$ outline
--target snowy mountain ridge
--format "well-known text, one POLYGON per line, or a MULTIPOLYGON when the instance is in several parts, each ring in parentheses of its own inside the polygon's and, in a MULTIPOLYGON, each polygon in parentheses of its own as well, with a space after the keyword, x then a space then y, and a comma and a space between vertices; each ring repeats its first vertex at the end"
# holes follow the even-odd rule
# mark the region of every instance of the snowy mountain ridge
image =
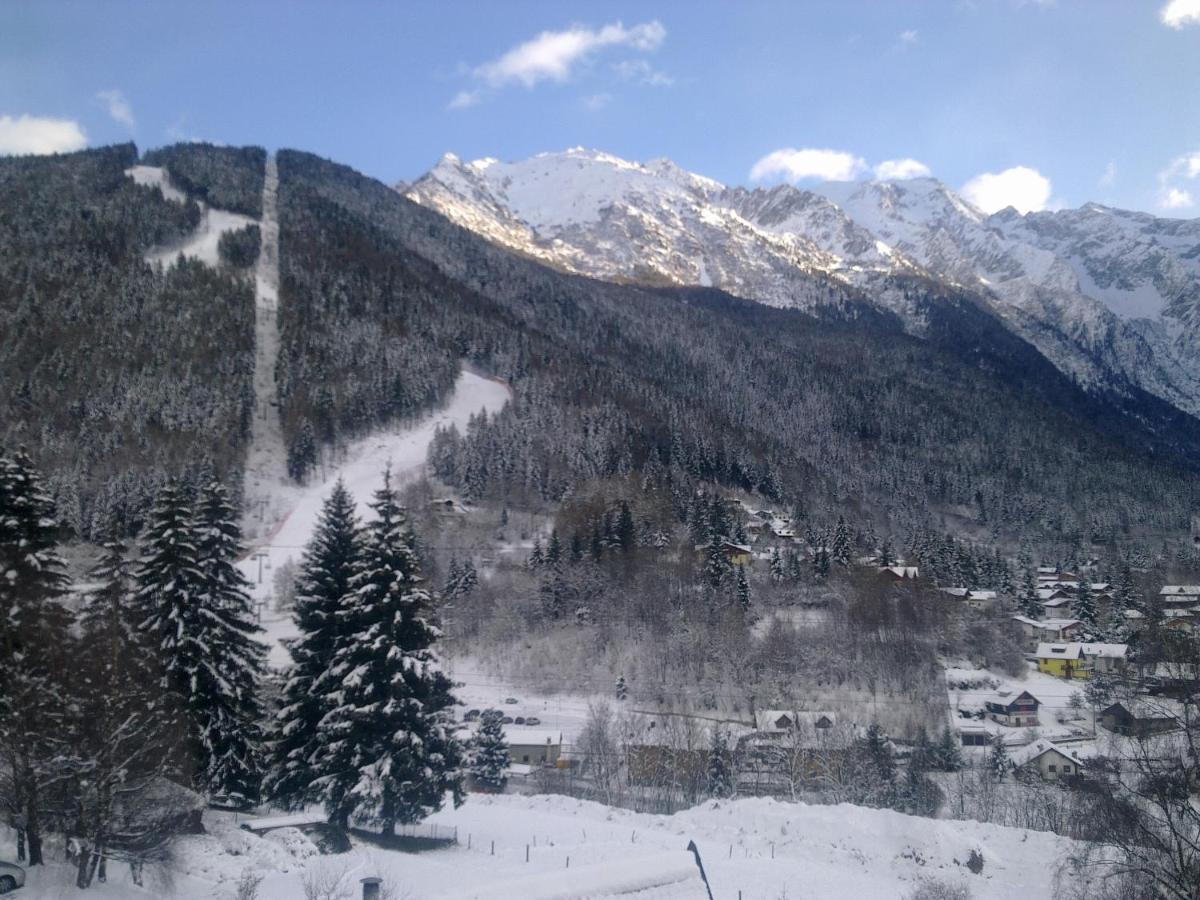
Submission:
POLYGON ((894 285, 894 276, 921 275, 983 298, 1007 326, 1084 384, 1137 385, 1189 412, 1200 413, 1200 221, 1171 220, 1089 204, 1079 209, 1021 215, 1010 208, 988 216, 932 177, 900 181, 824 183, 809 191, 785 184, 764 188, 728 187, 661 159, 641 164, 598 151, 576 148, 507 164, 491 158, 465 163, 448 153, 429 173, 403 188, 406 196, 497 243, 566 271, 606 280, 656 284, 713 286, 769 305, 810 310, 829 300, 821 284, 860 290, 877 305, 899 315, 909 329, 919 334, 922 324, 894 285))

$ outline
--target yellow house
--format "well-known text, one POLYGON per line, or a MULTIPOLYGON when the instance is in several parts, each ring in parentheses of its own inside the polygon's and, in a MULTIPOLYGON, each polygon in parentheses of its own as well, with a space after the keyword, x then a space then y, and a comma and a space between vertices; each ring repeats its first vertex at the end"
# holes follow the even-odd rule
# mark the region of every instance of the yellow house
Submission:
POLYGON ((752 562, 753 557, 751 547, 742 545, 729 541, 725 541, 722 545, 722 550, 732 565, 737 566, 749 566, 752 562))
POLYGON ((1036 655, 1039 672, 1066 679, 1087 677, 1081 650, 1081 643, 1039 643, 1036 655))
POLYGON ((1124 644, 1098 643, 1057 642, 1053 643, 1039 643, 1036 655, 1039 671, 1065 679, 1079 678, 1086 679, 1092 672, 1109 673, 1117 671, 1124 665, 1128 647, 1124 644))

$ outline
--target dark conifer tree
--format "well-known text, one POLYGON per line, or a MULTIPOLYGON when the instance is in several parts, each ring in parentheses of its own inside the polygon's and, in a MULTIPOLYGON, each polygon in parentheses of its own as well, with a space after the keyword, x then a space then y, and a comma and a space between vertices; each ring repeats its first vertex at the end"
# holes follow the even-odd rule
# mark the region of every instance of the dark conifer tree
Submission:
POLYGON ((726 733, 719 727, 714 727, 711 734, 707 774, 707 783, 709 795, 719 798, 732 796, 734 789, 734 781, 726 733))
POLYGON ((27 840, 29 865, 43 864, 42 838, 45 795, 50 786, 65 775, 63 744, 74 711, 66 676, 71 649, 71 615, 62 603, 69 581, 59 551, 54 510, 30 459, 22 451, 9 458, 0 450, 0 581, 0 756, 7 765, 12 794, 7 801, 24 819, 20 836, 27 840))
POLYGON ((287 644, 292 663, 286 677, 281 705, 271 732, 270 771, 266 786, 267 795, 293 809, 318 799, 311 782, 320 774, 314 767, 319 747, 319 724, 332 705, 331 698, 317 691, 318 684, 333 662, 342 615, 348 608, 352 579, 358 567, 361 548, 361 533, 353 499, 340 479, 326 498, 312 538, 305 551, 297 581, 294 614, 301 635, 287 644))
POLYGON ((396 824, 413 822, 441 808, 448 790, 457 806, 462 800, 463 757, 452 718, 451 680, 441 671, 433 646, 440 632, 432 620, 430 595, 423 587, 414 539, 388 473, 372 504, 376 518, 366 526, 360 565, 352 581, 349 602, 339 617, 339 634, 331 666, 315 688, 335 701, 320 725, 322 747, 317 755, 318 785, 331 820, 345 827, 351 816, 391 834, 396 824))

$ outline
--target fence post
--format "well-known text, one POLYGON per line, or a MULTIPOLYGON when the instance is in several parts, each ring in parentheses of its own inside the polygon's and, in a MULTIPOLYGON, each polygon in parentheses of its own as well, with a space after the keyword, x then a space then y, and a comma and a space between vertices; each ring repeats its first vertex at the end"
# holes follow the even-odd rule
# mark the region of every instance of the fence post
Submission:
POLYGON ((570 859, 569 854, 566 858, 566 864, 565 868, 569 869, 570 859))
POLYGON ((491 855, 494 856, 494 838, 491 842, 491 855))
POLYGON ((771 845, 771 859, 775 859, 775 844, 772 840, 771 845))
POLYGON ((472 836, 470 832, 468 835, 468 848, 470 851, 472 844, 472 836))
POLYGON ((528 864, 530 856, 530 845, 527 843, 526 848, 525 860, 528 864))

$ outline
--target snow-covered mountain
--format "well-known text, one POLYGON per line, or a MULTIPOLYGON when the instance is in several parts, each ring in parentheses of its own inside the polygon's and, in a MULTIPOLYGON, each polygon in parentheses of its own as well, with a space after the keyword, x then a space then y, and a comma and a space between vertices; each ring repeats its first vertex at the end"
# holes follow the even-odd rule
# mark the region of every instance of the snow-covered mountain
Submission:
POLYGON ((1020 215, 1011 209, 987 216, 932 177, 891 182, 827 183, 809 192, 789 185, 746 190, 686 172, 667 159, 635 164, 604 153, 577 148, 508 164, 489 158, 466 164, 448 153, 429 173, 403 189, 407 196, 493 241, 568 271, 608 280, 663 284, 716 286, 738 296, 772 305, 811 309, 839 295, 830 285, 857 291, 898 315, 918 334, 923 325, 894 276, 923 275, 983 299, 1010 328, 1083 383, 1138 386, 1192 413, 1200 412, 1200 221, 1169 220, 1091 205, 1075 210, 1020 215))

